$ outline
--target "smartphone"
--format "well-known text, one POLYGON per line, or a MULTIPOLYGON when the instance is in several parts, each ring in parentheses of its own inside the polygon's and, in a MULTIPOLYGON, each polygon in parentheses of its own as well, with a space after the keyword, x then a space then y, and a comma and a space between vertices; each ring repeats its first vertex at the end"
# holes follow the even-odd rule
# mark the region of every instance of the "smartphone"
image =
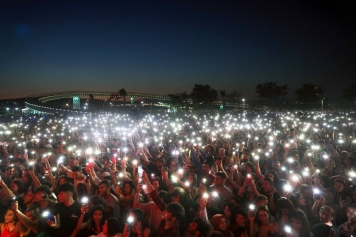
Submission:
POLYGON ((249 173, 246 177, 246 184, 250 185, 251 183, 252 185, 252 177, 249 173))
POLYGON ((42 215, 47 219, 45 220, 48 220, 52 222, 55 222, 55 218, 54 217, 49 211, 45 211, 42 215))
POLYGON ((138 168, 138 172, 139 178, 142 178, 143 172, 142 165, 139 165, 138 168))

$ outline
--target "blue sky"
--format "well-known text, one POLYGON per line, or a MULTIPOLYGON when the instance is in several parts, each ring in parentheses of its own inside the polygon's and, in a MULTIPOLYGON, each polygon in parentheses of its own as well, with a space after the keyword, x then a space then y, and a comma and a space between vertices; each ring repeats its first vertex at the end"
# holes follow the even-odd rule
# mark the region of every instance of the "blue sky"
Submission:
POLYGON ((253 90, 257 84, 272 81, 289 86, 289 98, 295 98, 294 91, 304 83, 315 83, 327 88, 329 97, 336 97, 345 88, 355 80, 355 27, 356 21, 353 11, 355 7, 349 4, 330 1, 247 1, 154 1, 130 1, 108 0, 104 1, 32 0, 6 0, 0 2, 0 81, 2 85, 0 89, 0 99, 13 98, 34 94, 58 91, 81 90, 116 91, 124 87, 127 91, 146 92, 165 94, 185 91, 190 92, 195 83, 209 84, 216 89, 237 90, 245 92, 247 98, 252 100, 257 97, 253 90))

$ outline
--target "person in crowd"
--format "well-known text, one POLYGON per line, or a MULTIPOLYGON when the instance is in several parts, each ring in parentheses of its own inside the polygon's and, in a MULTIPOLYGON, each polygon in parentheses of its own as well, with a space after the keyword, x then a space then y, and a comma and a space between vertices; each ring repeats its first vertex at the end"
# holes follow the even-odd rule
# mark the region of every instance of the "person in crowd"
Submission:
POLYGON ((292 236, 303 236, 312 237, 312 233, 310 231, 310 226, 308 222, 307 218, 303 211, 299 210, 295 210, 295 211, 291 213, 291 222, 292 236))
POLYGON ((21 223, 17 217, 15 211, 11 209, 8 209, 4 217, 5 222, 4 223, 0 223, 0 232, 2 237, 20 237, 21 235, 21 223))
POLYGON ((249 237, 272 237, 282 234, 290 237, 311 235, 301 211, 305 213, 312 229, 324 229, 328 235, 345 236, 355 235, 356 220, 355 213, 356 160, 354 126, 350 115, 309 112, 291 113, 248 112, 243 115, 236 111, 224 116, 211 116, 204 112, 181 116, 152 112, 143 114, 132 119, 130 114, 110 116, 102 113, 84 117, 48 115, 44 116, 13 115, 12 119, 0 125, 0 176, 0 222, 8 222, 12 213, 9 208, 14 212, 14 220, 1 225, 2 231, 15 230, 14 235, 29 236, 112 236, 119 235, 136 236, 147 235, 145 230, 149 229, 151 236, 209 236, 204 225, 210 218, 214 223, 217 236, 245 236, 247 231, 249 237), (11 126, 21 120, 21 135, 17 126, 11 126), (290 233, 285 230, 286 225, 290 227, 290 233), (132 222, 128 222, 128 217, 134 217, 132 222), (80 202, 87 197, 88 203, 80 202), (135 212, 138 207, 144 212, 135 212))
POLYGON ((130 210, 130 213, 128 219, 128 223, 125 223, 125 227, 123 233, 123 237, 129 237, 133 236, 144 237, 149 237, 150 235, 150 230, 144 223, 144 214, 142 210, 137 208, 135 208, 130 210))
POLYGON ((336 237, 336 236, 331 226, 324 224, 321 223, 314 226, 313 225, 312 231, 313 237, 336 237))
POLYGON ((100 234, 103 230, 102 228, 105 222, 106 218, 105 213, 104 206, 100 204, 96 205, 90 212, 90 218, 88 221, 84 222, 84 217, 86 213, 90 210, 87 204, 83 203, 81 209, 81 214, 77 223, 77 225, 73 232, 71 233, 70 237, 75 237, 82 230, 84 230, 82 235, 85 236, 89 236, 96 235, 100 234))
POLYGON ((53 219, 49 218, 45 221, 49 226, 56 230, 55 232, 58 237, 65 236, 70 236, 70 235, 76 227, 76 225, 81 214, 81 204, 73 199, 73 195, 75 192, 75 186, 69 183, 65 183, 59 187, 59 192, 58 197, 59 203, 55 204, 53 215, 53 219))
POLYGON ((109 217, 105 222, 103 226, 102 227, 102 232, 101 232, 97 235, 92 235, 88 237, 120 237, 120 233, 119 222, 115 217, 109 217))
MULTIPOLYGON (((217 207, 221 210, 223 209, 225 203, 230 200, 233 195, 230 189, 229 189, 225 186, 225 182, 227 178, 227 176, 225 172, 220 171, 216 173, 216 178, 215 176, 214 184, 212 188, 215 192, 217 192, 220 198, 220 200, 217 207)), ((221 164, 221 162, 217 162, 221 165, 219 166, 222 167, 221 164)))
POLYGON ((274 236, 278 236, 280 232, 279 226, 278 225, 274 220, 272 217, 270 212, 267 206, 262 206, 257 209, 255 213, 251 210, 249 212, 249 216, 248 216, 250 221, 249 225, 250 225, 249 235, 252 237, 261 237, 274 236))
POLYGON ((233 236, 232 232, 227 229, 227 226, 226 219, 223 215, 219 214, 216 214, 218 215, 214 215, 211 219, 210 222, 213 227, 215 231, 219 231, 223 236, 229 237, 233 237, 233 236))
POLYGON ((118 219, 120 219, 120 204, 116 196, 111 193, 110 181, 108 180, 102 180, 99 184, 99 193, 102 198, 103 198, 106 209, 106 215, 109 217, 115 217, 118 219))

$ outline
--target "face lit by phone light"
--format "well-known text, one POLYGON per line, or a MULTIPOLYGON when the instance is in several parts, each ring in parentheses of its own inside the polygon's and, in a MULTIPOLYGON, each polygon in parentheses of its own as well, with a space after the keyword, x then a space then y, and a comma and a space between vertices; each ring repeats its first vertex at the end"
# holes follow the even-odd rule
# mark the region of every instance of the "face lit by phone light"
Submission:
POLYGON ((349 221, 353 220, 356 221, 356 207, 348 206, 347 209, 347 217, 349 221))
POLYGON ((335 182, 334 185, 334 190, 338 193, 342 192, 344 189, 344 185, 340 182, 335 182))

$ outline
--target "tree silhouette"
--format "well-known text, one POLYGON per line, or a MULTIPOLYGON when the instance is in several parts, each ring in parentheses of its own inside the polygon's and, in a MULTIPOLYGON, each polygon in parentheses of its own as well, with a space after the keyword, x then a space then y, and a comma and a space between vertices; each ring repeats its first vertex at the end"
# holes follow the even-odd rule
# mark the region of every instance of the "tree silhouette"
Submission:
POLYGON ((241 91, 237 91, 235 88, 232 92, 227 94, 227 98, 226 101, 234 103, 240 103, 242 98, 243 94, 241 91))
POLYGON ((324 92, 327 91, 321 86, 316 85, 312 84, 305 84, 301 86, 303 87, 297 89, 295 93, 297 95, 297 99, 305 103, 314 103, 318 102, 322 100, 324 96, 324 92))
POLYGON ((278 86, 276 82, 267 82, 263 84, 258 84, 255 89, 256 89, 256 93, 259 94, 258 98, 265 100, 270 100, 268 101, 274 100, 278 98, 283 97, 286 95, 287 95, 287 85, 279 86, 278 86))
POLYGON ((124 106, 126 106, 126 99, 127 93, 125 89, 123 88, 119 90, 119 96, 120 96, 124 98, 124 106))
POLYGON ((178 109, 183 107, 184 105, 186 111, 187 109, 187 101, 190 95, 185 92, 181 92, 183 93, 169 94, 168 93, 168 97, 170 97, 170 105, 173 107, 178 109))
POLYGON ((195 84, 192 91, 191 96, 193 103, 198 104, 206 104, 208 108, 211 103, 218 100, 218 94, 217 90, 213 89, 210 85, 206 84, 206 85, 199 84, 195 84))
POLYGON ((170 106, 174 108, 181 108, 184 103, 180 94, 181 93, 176 93, 178 94, 168 94, 168 96, 170 99, 170 106))
POLYGON ((356 83, 355 83, 351 85, 347 88, 343 90, 342 98, 344 98, 351 102, 356 103, 356 83))

